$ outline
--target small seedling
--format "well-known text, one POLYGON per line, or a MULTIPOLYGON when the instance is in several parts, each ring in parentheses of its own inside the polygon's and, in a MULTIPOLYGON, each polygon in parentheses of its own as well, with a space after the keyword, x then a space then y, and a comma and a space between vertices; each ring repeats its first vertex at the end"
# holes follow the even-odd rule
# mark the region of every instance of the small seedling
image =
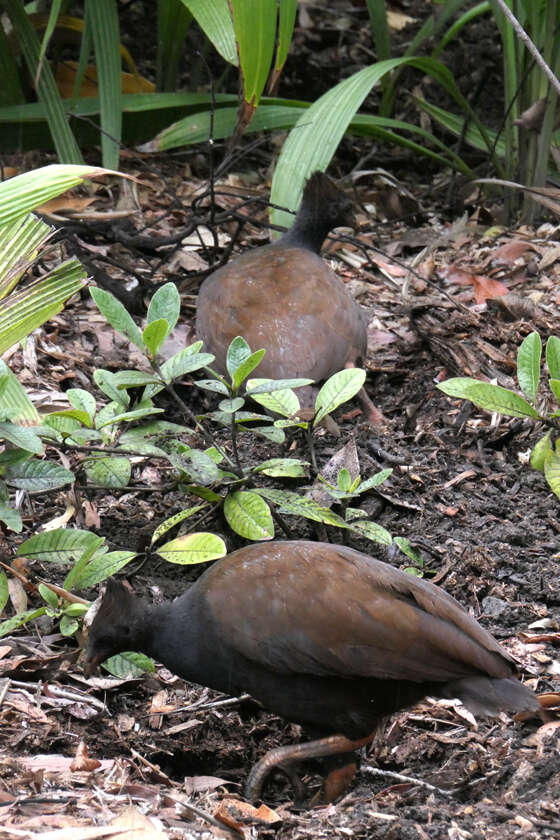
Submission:
MULTIPOLYGON (((544 473, 546 479, 553 492, 560 498, 560 411, 557 407, 552 413, 541 408, 545 401, 540 394, 542 343, 539 334, 533 331, 524 340, 519 348, 517 358, 517 379, 523 396, 503 387, 472 378, 452 378, 436 386, 448 396, 468 399, 479 408, 508 416, 525 418, 547 425, 549 429, 533 448, 530 458, 531 466, 544 473)), ((548 387, 560 405, 560 339, 551 335, 546 344, 546 362, 549 374, 548 387)))

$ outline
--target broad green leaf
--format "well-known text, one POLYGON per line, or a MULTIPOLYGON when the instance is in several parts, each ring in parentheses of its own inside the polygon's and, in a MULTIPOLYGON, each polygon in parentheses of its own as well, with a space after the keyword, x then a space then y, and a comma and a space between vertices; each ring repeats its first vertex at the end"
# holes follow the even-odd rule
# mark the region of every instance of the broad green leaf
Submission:
POLYGON ((219 478, 219 468, 210 456, 199 450, 191 450, 181 456, 183 464, 183 468, 194 482, 201 485, 210 485, 219 478))
POLYGON ((107 547, 104 543, 104 538, 98 536, 94 542, 86 548, 78 560, 71 568, 64 581, 63 585, 66 590, 70 591, 75 587, 75 582, 83 575, 90 562, 97 555, 101 556, 106 553, 107 547))
POLYGON ((234 31, 228 4, 228 0, 213 0, 209 2, 205 0, 182 0, 186 5, 216 49, 228 63, 237 66, 238 62, 237 51, 234 31))
POLYGON ((275 46, 277 7, 277 0, 229 0, 232 14, 241 74, 242 90, 245 102, 256 108, 258 104, 270 72, 275 46))
POLYGON ((549 386, 557 401, 560 402, 560 379, 549 379, 549 386))
POLYGON ((239 429, 243 431, 248 431, 254 434, 262 437, 274 443, 281 444, 285 441, 285 433, 280 429, 273 426, 256 426, 246 427, 243 425, 239 425, 239 429))
POLYGON ((546 346, 546 360, 551 379, 560 380, 560 338, 551 335, 548 340, 546 346))
POLYGON ((556 496, 560 498, 560 454, 556 452, 550 452, 546 458, 545 457, 544 470, 545 477, 549 485, 556 496))
POLYGON ((167 543, 157 550, 158 554, 169 562, 185 565, 203 563, 220 558, 226 555, 227 549, 223 540, 215 534, 204 532, 199 532, 179 537, 167 543))
POLYGON ((83 553, 97 545, 99 538, 91 532, 83 530, 61 528, 35 535, 22 543, 16 552, 17 556, 26 557, 30 559, 64 564, 79 560, 83 553))
POLYGON ((247 539, 255 541, 269 540, 274 537, 274 526, 270 509, 264 500, 254 491, 238 491, 227 495, 224 504, 224 515, 232 530, 247 539))
MULTIPOLYGON (((40 421, 39 415, 24 389, 13 372, 8 367, 0 358, 0 375, 4 384, 3 385, 0 403, 2 412, 10 411, 10 421, 29 425, 37 425, 40 421)), ((0 416, 0 419, 5 419, 5 416, 0 416)))
POLYGON ((268 410, 289 418, 298 412, 300 408, 299 400, 294 391, 289 388, 280 390, 276 390, 271 393, 259 393, 256 389, 262 385, 265 386, 273 380, 259 379, 251 379, 247 384, 251 391, 251 398, 268 410))
MULTIPOLYGON (((120 407, 126 408, 130 402, 130 398, 125 388, 118 388, 119 381, 116 374, 103 369, 95 369, 93 376, 94 380, 98 387, 112 400, 119 404, 120 407)), ((96 427, 99 427, 99 419, 102 409, 98 414, 96 420, 96 427)))
POLYGON ((245 400, 240 397, 236 397, 238 398, 224 400, 220 401, 219 406, 219 410, 227 414, 233 414, 241 409, 245 404, 245 400))
POLYGON ((31 494, 43 492, 59 488, 74 482, 75 478, 72 472, 50 461, 37 461, 33 460, 11 465, 5 468, 4 479, 7 485, 26 491, 31 494))
POLYGON ((226 368, 233 382, 234 374, 241 364, 252 355, 251 349, 245 339, 240 336, 233 339, 228 348, 226 356, 226 368))
POLYGON ((340 517, 329 509, 321 506, 309 498, 303 497, 296 493, 291 491, 284 491, 267 488, 256 488, 255 492, 279 506, 282 513, 301 516, 310 520, 332 525, 347 529, 351 526, 340 517))
POLYGON ((211 503, 219 503, 222 501, 222 497, 209 488, 195 485, 188 485, 183 489, 188 493, 211 503))
POLYGON ((520 388, 531 403, 535 404, 536 400, 540 375, 540 363, 542 352, 542 345, 540 337, 537 332, 531 332, 523 341, 519 348, 517 358, 517 376, 520 388))
POLYGON ((129 459, 125 457, 113 456, 103 456, 99 457, 89 457, 84 462, 84 469, 88 482, 106 488, 121 488, 127 486, 130 480, 131 472, 131 464, 129 459))
POLYGON ((253 472, 260 472, 272 477, 306 477, 306 466, 308 466, 309 462, 288 458, 272 458, 261 463, 253 468, 253 472))
POLYGON ((18 614, 11 618, 0 623, 0 638, 11 634, 14 630, 27 623, 45 614, 47 610, 47 607, 39 607, 41 608, 26 611, 18 614))
MULTIPOLYGON (((209 365, 213 362, 215 358, 212 354, 204 353, 192 352, 191 347, 187 347, 170 358, 161 366, 160 371, 163 378, 166 383, 170 383, 189 373, 193 372, 209 365)), ((164 389, 164 385, 148 385, 144 393, 144 398, 150 398, 164 389)))
POLYGON ((331 413, 342 404, 357 394, 365 382, 366 372, 359 368, 351 368, 339 372, 330 377, 321 388, 316 398, 315 407, 316 414, 313 422, 316 426, 324 417, 331 413))
POLYGON ((142 337, 143 341, 150 353, 152 357, 156 356, 158 352, 169 332, 169 327, 168 322, 164 319, 159 319, 153 321, 146 326, 142 333, 142 337))
POLYGON ((39 593, 43 599, 50 607, 54 608, 58 608, 58 596, 50 589, 44 584, 40 583, 38 587, 39 593))
POLYGON ((92 603, 84 604, 77 602, 73 602, 67 604, 64 608, 64 613, 72 617, 81 617, 85 615, 92 603))
POLYGON ((509 416, 539 418, 538 412, 527 402, 521 397, 510 390, 474 379, 458 377, 449 379, 437 385, 437 388, 449 396, 468 399, 480 408, 509 416))
POLYGON ((228 396, 230 395, 230 389, 225 383, 218 380, 197 380, 194 384, 198 387, 202 389, 228 396))
POLYGON ((90 293, 100 311, 113 328, 124 335, 141 350, 143 349, 143 344, 141 332, 130 315, 121 302, 116 299, 116 297, 109 292, 97 287, 91 287, 90 293))
POLYGON ((8 601, 9 595, 8 580, 5 571, 2 569, 0 569, 0 615, 1 615, 8 601))
POLYGON ((302 387, 313 384, 314 380, 301 378, 299 379, 284 379, 280 380, 264 379, 252 379, 247 381, 246 395, 252 397, 256 394, 268 394, 295 388, 302 387))
MULTIPOLYGON (((426 58, 406 57, 381 61, 359 71, 332 88, 302 114, 283 145, 273 178, 271 193, 271 204, 294 210, 299 204, 305 181, 315 170, 326 170, 350 122, 373 86, 387 74, 399 67, 409 65, 429 74, 457 100, 468 108, 468 104, 460 94, 449 71, 438 61, 426 58)), ((292 218, 288 212, 273 209, 270 214, 273 223, 285 227, 291 227, 292 218)))
POLYGON ((96 402, 94 396, 84 389, 75 388, 73 389, 69 389, 66 393, 68 400, 73 407, 79 410, 86 412, 92 421, 95 414, 96 406, 96 402))
POLYGON ((124 370, 111 374, 110 380, 112 387, 118 391, 131 387, 139 387, 151 384, 160 384, 161 381, 158 375, 153 372, 142 371, 138 370, 124 370))
POLYGON ((98 442, 102 440, 102 434, 94 429, 81 428, 74 431, 65 439, 65 443, 71 446, 72 444, 77 445, 85 445, 94 442, 98 442))
POLYGON ((398 547, 401 552, 411 560, 421 566, 423 566, 423 559, 421 551, 418 549, 413 547, 408 539, 403 537, 395 537, 393 541, 398 547))
POLYGON ((167 321, 168 326, 167 335, 172 331, 178 320, 180 313, 180 295, 174 282, 168 282, 159 288, 152 297, 148 307, 147 318, 148 324, 160 319, 167 321))
POLYGON ((152 536, 151 543, 152 545, 156 542, 168 531, 186 519, 189 518, 199 511, 207 507, 207 504, 201 504, 185 509, 163 521, 155 530, 152 536))
POLYGON ((349 472, 346 468, 342 468, 339 472, 337 478, 337 483, 338 489, 344 493, 348 493, 350 491, 352 484, 352 480, 351 476, 349 472))
POLYGON ((140 677, 146 672, 155 672, 155 667, 152 660, 143 654, 135 652, 124 652, 106 660, 100 666, 114 676, 120 679, 132 679, 140 677))
MULTIPOLYGON (((72 589, 87 589, 105 580, 109 577, 115 574, 132 560, 136 555, 134 552, 121 550, 103 553, 96 553, 80 570, 78 574, 74 576, 71 582, 72 589)), ((65 588, 69 587, 65 581, 65 588)), ((68 608, 64 612, 69 612, 68 608)))
POLYGON ((549 453, 553 452, 553 449, 551 441, 551 431, 549 430, 534 446, 530 456, 530 465, 535 469, 544 472, 545 461, 549 453))
MULTIPOLYGON (((98 428, 101 429, 107 426, 125 422, 131 422, 149 416, 165 413, 165 410, 161 408, 155 408, 150 406, 150 407, 143 408, 139 407, 123 413, 114 415, 112 418, 99 423, 98 428)), ((100 414, 98 414, 98 419, 100 418, 100 414)))
POLYGON ((393 471, 392 468, 387 468, 382 470, 359 484, 356 489, 356 493, 360 494, 380 485, 391 475, 393 471))
POLYGON ((67 434, 75 432, 77 428, 84 426, 90 429, 92 420, 89 414, 83 410, 73 409, 68 409, 49 413, 44 418, 44 423, 62 433, 67 434), (59 422, 68 420, 73 422, 59 422))
POLYGON ((43 451, 43 445, 40 439, 32 429, 7 422, 0 422, 0 439, 5 439, 15 446, 33 454, 41 455, 43 451))
POLYGON ((65 302, 85 285, 87 277, 84 269, 77 259, 71 259, 57 266, 47 274, 39 277, 5 299, 0 310, 0 353, 11 347, 49 319, 61 311, 65 302))
POLYGON ((61 616, 59 627, 60 632, 63 636, 68 637, 74 634, 79 628, 79 624, 77 620, 67 615, 61 616))
POLYGON ((527 417, 539 419, 539 414, 528 402, 518 395, 511 391, 500 386, 480 382, 474 385, 469 389, 468 399, 480 408, 493 412, 497 412, 507 416, 518 417, 527 417))
POLYGON ((14 509, 5 503, 0 501, 0 522, 2 522, 11 530, 17 533, 21 533, 23 526, 22 520, 20 514, 14 509))
POLYGON ((355 520, 350 523, 349 527, 355 532, 377 543, 384 545, 391 545, 392 541, 392 536, 386 529, 374 522, 361 520, 355 520))

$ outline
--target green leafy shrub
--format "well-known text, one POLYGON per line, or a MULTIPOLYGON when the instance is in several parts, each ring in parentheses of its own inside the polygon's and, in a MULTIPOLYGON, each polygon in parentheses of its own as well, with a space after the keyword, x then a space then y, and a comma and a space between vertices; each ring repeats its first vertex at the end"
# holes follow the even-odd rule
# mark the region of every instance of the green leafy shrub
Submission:
MULTIPOLYGON (((539 334, 533 331, 524 340, 519 348, 517 358, 517 379, 523 396, 503 387, 471 378, 458 377, 450 379, 436 386, 448 396, 471 400, 473 404, 482 409, 512 417, 525 418, 548 425, 549 429, 533 448, 530 458, 531 466, 544 473, 546 480, 555 494, 560 498, 560 411, 557 407, 554 411, 541 410, 539 398, 540 394, 542 343, 539 334)), ((546 343, 546 362, 549 374, 548 386, 557 403, 560 404, 560 339, 551 335, 546 343)))

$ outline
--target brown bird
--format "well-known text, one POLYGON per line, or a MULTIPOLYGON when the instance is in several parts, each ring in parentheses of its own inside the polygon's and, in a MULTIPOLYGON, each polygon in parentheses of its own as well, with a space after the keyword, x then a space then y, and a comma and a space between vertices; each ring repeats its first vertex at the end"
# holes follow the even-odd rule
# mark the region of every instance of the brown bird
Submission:
MULTIPOLYGON (((306 183, 300 207, 292 227, 276 242, 247 252, 209 276, 201 286, 197 301, 196 332, 208 351, 216 355, 215 368, 225 375, 227 347, 236 336, 244 337, 253 351, 265 348, 267 353, 254 375, 273 379, 306 378, 321 381, 346 367, 353 366, 365 358, 367 347, 367 317, 339 278, 320 256, 321 247, 329 231, 338 226, 354 226, 353 203, 323 172, 315 172, 306 183)), ((376 425, 385 420, 362 390, 361 396, 369 420, 376 425)))
POLYGON ((517 680, 515 660, 449 595, 435 585, 347 547, 307 541, 281 541, 246 546, 212 565, 185 594, 174 601, 152 606, 132 595, 122 584, 110 581, 88 634, 87 673, 107 658, 126 650, 143 651, 183 678, 233 695, 246 691, 268 709, 325 737, 308 743, 278 748, 267 753, 251 771, 246 789, 247 799, 259 798, 266 775, 275 767, 287 768, 302 758, 337 756, 343 767, 332 771, 324 785, 324 798, 331 802, 347 785, 356 770, 352 751, 373 739, 377 725, 386 716, 427 696, 457 697, 473 712, 491 716, 502 709, 517 712, 540 708, 533 692, 517 680))

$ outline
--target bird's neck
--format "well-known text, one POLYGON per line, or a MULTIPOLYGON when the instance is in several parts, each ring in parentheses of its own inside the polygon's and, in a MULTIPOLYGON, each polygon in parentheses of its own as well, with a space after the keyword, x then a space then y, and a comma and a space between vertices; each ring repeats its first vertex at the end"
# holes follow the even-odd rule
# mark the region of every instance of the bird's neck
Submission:
POLYGON ((297 215, 293 225, 283 236, 281 240, 282 243, 290 246, 302 247, 319 254, 321 250, 323 243, 329 231, 327 226, 318 224, 316 219, 309 216, 309 213, 300 211, 297 215))

